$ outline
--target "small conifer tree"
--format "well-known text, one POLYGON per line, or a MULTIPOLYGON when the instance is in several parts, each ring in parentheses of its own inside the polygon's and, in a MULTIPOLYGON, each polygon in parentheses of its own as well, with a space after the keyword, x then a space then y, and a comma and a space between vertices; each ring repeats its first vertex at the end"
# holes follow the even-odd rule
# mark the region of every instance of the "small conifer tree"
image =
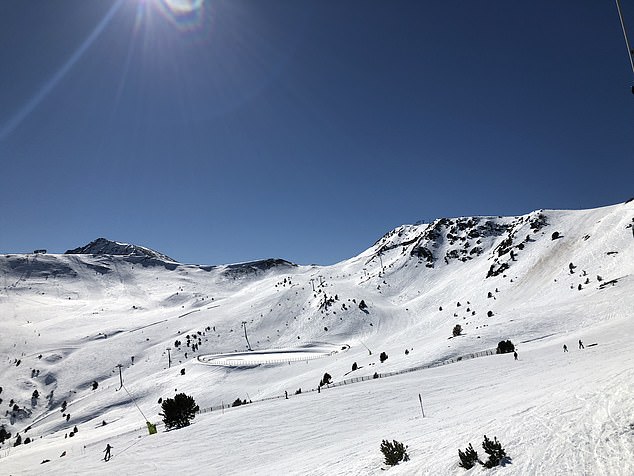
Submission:
POLYGON ((465 452, 458 450, 460 461, 459 466, 460 466, 466 469, 469 469, 475 466, 476 463, 480 462, 478 456, 477 451, 475 451, 471 443, 470 443, 468 447, 466 448, 465 452))
POLYGON ((6 431, 5 427, 3 424, 0 428, 0 444, 3 444, 5 440, 9 439, 11 437, 11 433, 6 431))
POLYGON ((506 453, 500 442, 498 442, 497 437, 494 437, 494 441, 489 440, 485 434, 484 436, 484 440, 482 444, 483 449, 489 456, 488 460, 482 464, 487 468, 491 468, 499 465, 501 460, 506 457, 506 453))
POLYGON ((515 347, 513 343, 509 340, 505 340, 507 341, 500 341, 496 349, 496 354, 501 354, 514 352, 515 351, 515 347))
POLYGON ((380 447, 385 459, 385 464, 391 466, 398 465, 402 461, 404 462, 410 460, 406 450, 408 446, 402 445, 404 444, 394 439, 392 443, 387 440, 383 440, 380 447))

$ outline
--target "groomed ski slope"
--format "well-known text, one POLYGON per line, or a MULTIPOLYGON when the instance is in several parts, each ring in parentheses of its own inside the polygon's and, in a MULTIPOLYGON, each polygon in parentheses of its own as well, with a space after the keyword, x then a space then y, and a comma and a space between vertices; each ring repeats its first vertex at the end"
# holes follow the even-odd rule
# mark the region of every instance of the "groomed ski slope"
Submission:
POLYGON ((382 438, 407 443, 411 461, 390 469, 388 474, 634 474, 634 411, 632 400, 634 279, 633 202, 592 210, 534 212, 524 217, 461 219, 396 229, 357 257, 329 267, 256 264, 208 267, 95 255, 0 255, 0 383, 5 411, 11 398, 31 413, 26 417, 0 416, 13 436, 0 447, 0 473, 7 474, 325 474, 382 474, 385 469, 379 448, 382 438), (251 346, 261 355, 319 349, 326 355, 316 359, 231 368, 204 365, 199 357, 246 352, 243 321, 247 326, 251 346), (471 443, 479 450, 483 435, 500 439, 513 461, 503 469, 459 469, 457 452, 471 443), (192 395, 202 410, 190 427, 166 433, 161 425, 159 398, 173 397, 176 391, 192 395), (444 366, 315 391, 325 371, 337 382, 452 360, 444 366), (518 362, 509 354, 456 361, 458 357, 493 348, 500 340, 511 339, 520 353, 518 362), (13 448, 16 430, 34 442, 13 448), (148 436, 145 419, 159 424, 159 434, 148 436), (113 445, 113 459, 101 461, 106 443, 113 445), (433 268, 424 253, 414 251, 418 245, 433 252, 433 268), (487 278, 487 272, 507 263, 508 269, 487 278), (451 339, 454 324, 463 326, 463 335, 451 339), (226 409, 237 398, 254 403, 226 409), (120 388, 117 364, 121 364, 125 388, 120 388), (186 344, 186 335, 200 347, 194 352, 186 344), (42 395, 37 402, 30 402, 34 388, 42 395), (426 418, 422 418, 418 394, 423 398, 426 418), (78 434, 64 438, 77 425, 78 434), (380 364, 381 351, 390 357, 380 364), (576 349, 580 338, 587 348, 576 349), (168 346, 173 364, 168 369, 168 346), (540 215, 547 223, 539 229, 540 215))
MULTIPOLYGON (((82 429, 70 442, 61 435, 47 438, 47 443, 22 447, 20 453, 2 460, 3 473, 12 474, 216 474, 220 475, 267 474, 363 475, 384 473, 379 446, 382 438, 396 439, 407 444, 411 460, 389 470, 389 474, 503 474, 524 475, 547 474, 629 475, 634 471, 634 436, 633 421, 634 361, 631 344, 634 332, 631 320, 614 321, 583 335, 572 334, 546 344, 540 341, 520 345, 518 362, 509 354, 468 360, 451 365, 299 395, 199 415, 189 428, 148 436, 141 417, 130 409, 125 426, 116 423, 97 429, 82 429), (477 450, 484 434, 499 437, 513 463, 495 471, 475 468, 467 472, 458 466, 457 450, 472 443, 477 450), (114 446, 112 460, 106 463, 98 459, 107 442, 114 446), (599 345, 578 351, 575 345, 577 336, 599 345), (422 394, 426 418, 422 418, 417 394, 422 394), (562 342, 568 343, 569 353, 562 353, 562 342), (38 464, 48 458, 51 463, 38 464)), ((196 388, 187 389, 194 395, 210 391, 203 382, 196 388)), ((257 369, 253 369, 251 377, 258 381, 257 369)))

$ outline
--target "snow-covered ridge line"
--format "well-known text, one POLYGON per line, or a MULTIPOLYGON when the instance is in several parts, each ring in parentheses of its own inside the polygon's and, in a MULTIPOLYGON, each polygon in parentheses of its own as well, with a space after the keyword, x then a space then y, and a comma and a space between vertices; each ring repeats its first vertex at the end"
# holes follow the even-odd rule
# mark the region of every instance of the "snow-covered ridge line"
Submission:
POLYGON ((410 449, 411 462, 390 470, 396 474, 465 474, 457 465, 457 451, 484 433, 503 442, 513 459, 512 474, 633 474, 634 462, 625 415, 630 415, 634 351, 629 342, 634 326, 630 311, 634 306, 634 203, 581 211, 538 211, 516 217, 465 217, 399 227, 357 256, 329 266, 300 266, 278 259, 213 266, 186 265, 140 254, 0 255, 0 423, 11 435, 0 447, 1 466, 9 474, 68 474, 78 468, 94 474, 181 474, 204 470, 214 474, 381 474, 379 446, 382 438, 402 440, 410 449), (228 368, 200 364, 199 356, 223 354, 253 359, 283 349, 308 346, 312 343, 350 344, 349 350, 321 358, 228 368), (161 403, 177 392, 187 392, 203 410, 188 429, 148 435, 144 422, 160 423, 161 403), (477 360, 469 357, 491 354, 501 340, 511 340, 520 355, 495 355, 477 360), (107 443, 114 446, 114 459, 105 465, 100 453, 107 443), (222 412, 237 399, 263 403, 222 412), (328 373, 335 386, 311 392, 328 373), (422 402, 432 418, 414 417, 422 402), (559 428, 576 438, 561 440, 559 428), (592 452, 576 451, 587 443, 592 452), (541 422, 556 422, 552 431, 541 422), (119 368, 126 388, 121 390, 119 368))
POLYGON ((103 255, 124 255, 145 256, 170 262, 177 262, 176 260, 162 253, 143 246, 136 245, 113 241, 103 238, 99 238, 84 246, 68 250, 64 254, 80 254, 103 255))

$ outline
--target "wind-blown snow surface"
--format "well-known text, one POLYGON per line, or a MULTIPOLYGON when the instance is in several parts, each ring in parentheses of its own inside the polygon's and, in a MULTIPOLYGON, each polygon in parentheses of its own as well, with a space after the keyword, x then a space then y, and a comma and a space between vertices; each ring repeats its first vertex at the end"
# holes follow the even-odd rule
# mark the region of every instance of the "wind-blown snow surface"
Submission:
POLYGON ((407 443, 411 460, 389 469, 389 474, 634 474, 634 320, 634 202, 587 211, 538 211, 522 217, 484 217, 436 220, 433 224, 400 226, 357 257, 329 267, 296 266, 281 260, 212 267, 187 265, 132 256, 88 255, 0 255, 0 421, 13 436, 0 447, 1 474, 381 474, 385 467, 379 448, 382 438, 407 443), (192 395, 202 410, 190 427, 149 436, 144 421, 161 422, 159 398, 173 397, 176 391, 192 395), (246 351, 244 322, 253 351, 295 354, 321 352, 321 358, 245 367, 209 366, 210 355, 246 351), (480 444, 484 435, 501 440, 511 460, 503 469, 459 468, 457 451, 472 443, 485 460, 480 444), (446 365, 314 391, 326 371, 335 383, 358 377, 369 377, 442 362, 446 365), (509 354, 470 359, 471 354, 492 349, 502 340, 511 339, 519 351, 518 362, 509 354), (106 443, 113 445, 113 458, 107 463, 101 460, 106 443), (254 403, 226 409, 237 397, 254 403), (464 335, 450 339, 454 325, 461 324, 464 335), (13 447, 17 433, 33 442, 13 447), (423 397, 425 419, 421 414, 418 395, 423 397), (119 389, 119 363, 125 387, 119 389), (380 364, 381 351, 390 357, 380 364))

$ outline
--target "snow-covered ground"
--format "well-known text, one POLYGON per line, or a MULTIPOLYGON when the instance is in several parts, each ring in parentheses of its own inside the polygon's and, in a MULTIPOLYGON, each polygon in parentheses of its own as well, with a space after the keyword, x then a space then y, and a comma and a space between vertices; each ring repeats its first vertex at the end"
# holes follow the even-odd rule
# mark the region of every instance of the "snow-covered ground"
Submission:
POLYGON ((634 202, 581 211, 537 211, 523 217, 479 217, 444 220, 396 228, 359 256, 332 266, 295 266, 281 260, 216 267, 177 264, 151 255, 0 255, 0 424, 13 434, 0 448, 0 474, 25 474, 382 474, 386 468, 379 447, 383 438, 406 443, 411 460, 388 469, 390 474, 634 474, 634 351, 631 343, 634 337, 634 202), (482 435, 499 438, 511 459, 507 466, 486 470, 480 466, 468 471, 458 467, 458 451, 472 443, 483 460, 482 435), (201 409, 190 427, 166 432, 161 422, 159 401, 179 392, 193 396, 201 409), (514 342, 519 355, 485 355, 503 339, 514 342), (326 371, 337 386, 316 388, 326 371), (158 423, 159 433, 149 435, 144 421, 158 423), (111 461, 102 461, 105 444, 113 445, 111 461), (17 432, 33 442, 14 447, 17 432), (462 325, 462 336, 451 337, 455 324, 462 325), (232 409, 236 398, 253 402, 232 409), (245 325, 252 351, 246 350, 245 325))

